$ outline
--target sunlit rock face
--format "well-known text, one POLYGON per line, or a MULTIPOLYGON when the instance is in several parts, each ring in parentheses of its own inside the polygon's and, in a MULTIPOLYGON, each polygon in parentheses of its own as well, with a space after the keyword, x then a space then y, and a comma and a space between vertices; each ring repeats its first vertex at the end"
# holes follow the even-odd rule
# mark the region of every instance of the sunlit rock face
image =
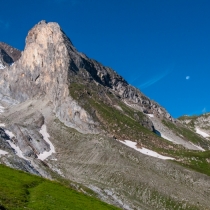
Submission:
POLYGON ((72 61, 71 54, 76 53, 76 51, 71 42, 62 31, 57 23, 46 23, 45 21, 41 21, 30 30, 27 36, 25 48, 19 60, 18 60, 11 66, 9 66, 7 70, 1 72, 0 90, 2 94, 8 95, 12 98, 20 102, 22 102, 28 99, 36 97, 46 97, 53 105, 54 111, 59 119, 67 125, 74 127, 83 132, 97 132, 95 125, 91 118, 69 95, 69 84, 68 73, 71 69, 72 61))
MULTIPOLYGON (((173 120, 164 108, 160 107, 156 102, 152 101, 145 96, 137 89, 127 83, 123 78, 110 68, 104 66, 98 62, 88 58, 84 53, 79 53, 57 23, 41 21, 30 30, 26 38, 26 44, 21 56, 14 50, 11 54, 11 59, 15 58, 13 65, 5 66, 1 68, 6 70, 0 72, 1 76, 0 83, 0 91, 3 95, 7 95, 19 102, 22 102, 35 97, 46 97, 53 105, 53 111, 60 120, 68 126, 73 127, 82 132, 87 133, 97 133, 99 130, 98 125, 88 113, 78 105, 77 101, 73 100, 69 93, 69 88, 72 82, 83 81, 88 81, 93 82, 104 87, 104 91, 111 90, 125 103, 133 108, 149 114, 154 114, 160 117, 164 117, 173 120)), ((153 131, 153 125, 148 118, 142 125, 153 131)))

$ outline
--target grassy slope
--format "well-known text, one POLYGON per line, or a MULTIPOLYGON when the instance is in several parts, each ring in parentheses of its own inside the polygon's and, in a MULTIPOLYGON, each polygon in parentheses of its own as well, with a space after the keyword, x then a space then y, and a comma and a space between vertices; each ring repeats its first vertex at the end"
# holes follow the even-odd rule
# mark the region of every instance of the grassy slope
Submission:
POLYGON ((202 152, 198 151, 184 151, 179 153, 179 157, 182 158, 181 165, 185 166, 186 167, 190 168, 194 170, 207 175, 210 176, 210 151, 206 151, 202 152))
POLYGON ((170 149, 174 150, 178 150, 180 147, 168 141, 161 138, 152 132, 141 125, 145 118, 144 114, 129 107, 128 107, 119 99, 110 92, 106 91, 106 93, 101 87, 94 84, 88 84, 72 83, 69 88, 70 94, 74 99, 78 101, 81 106, 87 111, 88 111, 90 115, 94 117, 96 121, 99 121, 102 128, 104 130, 121 140, 130 140, 138 142, 139 145, 152 149, 161 148, 166 150, 170 149), (117 109, 115 106, 119 106, 122 110, 117 109))
POLYGON ((206 113, 201 115, 185 116, 187 115, 183 116, 182 116, 178 118, 183 124, 191 129, 195 130, 195 126, 197 123, 198 127, 199 127, 203 129, 209 130, 210 128, 209 123, 204 122, 206 121, 201 122, 201 124, 200 126, 198 122, 199 118, 203 118, 204 119, 209 118, 210 114, 210 113, 206 113), (187 121, 189 122, 186 122, 187 121))
MULTIPOLYGON (((180 145, 176 145, 164 139, 159 137, 153 133, 142 126, 140 122, 143 118, 143 114, 127 106, 123 103, 118 98, 108 91, 104 94, 103 88, 90 83, 85 85, 78 82, 74 82, 76 83, 71 83, 69 90, 72 97, 79 102, 82 107, 88 111, 91 115, 95 117, 95 120, 100 122, 103 129, 107 131, 118 139, 127 139, 137 141, 140 145, 148 148, 158 152, 161 154, 173 157, 180 163, 184 166, 188 167, 197 171, 205 174, 210 175, 210 156, 209 152, 191 151, 186 149, 180 145), (112 106, 115 105, 121 107, 122 111, 118 110, 112 106), (138 115, 138 120, 135 119, 134 115, 138 115), (106 99, 108 96, 109 100, 106 99)), ((187 140, 197 144, 204 148, 208 147, 207 143, 204 139, 197 135, 189 129, 180 126, 176 126, 172 123, 168 121, 163 121, 163 123, 172 130, 178 135, 182 135, 187 140)))
POLYGON ((51 181, 20 171, 15 170, 2 165, 0 165, 0 209, 17 210, 25 209, 38 210, 58 210, 56 209, 62 210, 66 209, 77 210, 90 210, 95 209, 108 210, 112 210, 119 209, 101 201, 96 198, 88 196, 82 193, 76 191, 57 182, 51 181))
POLYGON ((181 137, 184 137, 186 140, 191 141, 191 142, 196 144, 199 145, 205 149, 208 149, 209 145, 210 147, 209 141, 201 137, 197 134, 189 129, 189 128, 182 126, 178 124, 176 125, 168 121, 164 120, 162 121, 164 125, 165 125, 169 128, 175 132, 173 133, 175 133, 181 137))
POLYGON ((208 149, 209 144, 208 140, 206 140, 195 133, 189 129, 180 125, 176 125, 176 126, 172 123, 168 121, 163 120, 163 124, 164 124, 178 135, 182 135, 185 139, 203 147, 204 148, 208 150, 208 151, 198 151, 182 150, 173 152, 173 157, 178 157, 180 162, 182 165, 192 169, 210 176, 210 152, 208 149))

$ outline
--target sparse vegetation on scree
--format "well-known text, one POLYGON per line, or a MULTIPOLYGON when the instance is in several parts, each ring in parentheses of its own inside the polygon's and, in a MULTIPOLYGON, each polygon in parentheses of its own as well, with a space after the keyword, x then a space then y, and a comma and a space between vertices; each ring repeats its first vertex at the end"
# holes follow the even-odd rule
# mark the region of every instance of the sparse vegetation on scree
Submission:
POLYGON ((57 182, 49 180, 20 171, 15 170, 2 165, 0 165, 0 210, 20 210, 24 209, 29 210, 70 210, 91 210, 95 209, 106 210, 117 210, 118 208, 107 204, 101 201, 96 198, 88 196, 73 189, 57 182))
POLYGON ((140 146, 144 146, 151 149, 161 148, 168 149, 178 149, 180 148, 168 141, 161 138, 143 126, 142 125, 147 119, 142 112, 133 109, 128 107, 119 99, 115 95, 110 92, 106 92, 99 86, 91 85, 91 83, 85 85, 80 83, 71 83, 69 88, 70 94, 74 99, 78 101, 81 106, 92 116, 93 116, 94 120, 99 121, 102 126, 102 129, 106 131, 111 134, 118 139, 123 140, 128 140, 136 141, 140 146), (117 106, 121 108, 121 110, 118 109, 114 106, 117 106))
POLYGON ((168 121, 164 120, 162 121, 164 125, 166 125, 169 129, 173 130, 176 134, 182 137, 182 136, 189 141, 193 142, 191 143, 200 144, 203 148, 207 148, 208 150, 208 141, 201 137, 197 134, 190 130, 189 128, 177 125, 176 126, 172 123, 168 121))
MULTIPOLYGON (((175 145, 172 143, 157 136, 150 131, 143 127, 140 123, 144 116, 141 112, 135 111, 125 105, 111 93, 106 93, 110 99, 110 101, 106 101, 105 96, 100 97, 97 93, 100 93, 100 87, 98 87, 99 90, 94 90, 90 84, 85 86, 85 85, 78 83, 72 83, 69 88, 71 96, 81 104, 96 120, 100 121, 102 125, 104 130, 107 130, 119 139, 128 139, 136 141, 140 143, 141 145, 154 150, 164 155, 167 155, 176 158, 176 160, 184 166, 205 174, 210 176, 210 166, 209 162, 210 158, 210 152, 192 151, 188 150, 179 145, 175 145), (115 104, 122 108, 122 111, 118 110, 112 106, 115 104), (137 112, 139 121, 137 121, 134 116, 137 112)), ((187 128, 176 126, 171 122, 163 120, 163 124, 170 128, 172 130, 178 135, 181 135, 189 141, 196 144, 200 144, 204 149, 207 145, 205 140, 187 128)), ((101 92, 101 95, 106 94, 101 92)))

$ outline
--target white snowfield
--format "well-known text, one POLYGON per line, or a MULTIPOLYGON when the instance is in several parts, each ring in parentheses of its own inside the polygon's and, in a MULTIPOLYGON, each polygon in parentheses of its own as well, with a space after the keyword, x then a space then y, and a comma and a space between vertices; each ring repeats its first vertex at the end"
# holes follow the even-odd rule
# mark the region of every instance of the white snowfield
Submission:
POLYGON ((23 159, 28 160, 28 159, 24 157, 23 153, 19 147, 14 144, 11 140, 7 140, 7 141, 10 145, 15 151, 17 156, 18 156, 23 159))
POLYGON ((151 118, 153 118, 155 116, 152 114, 146 114, 151 118))
POLYGON ((4 69, 5 67, 0 61, 0 69, 4 69))
POLYGON ((4 111, 4 107, 0 105, 0 113, 3 113, 4 111))
POLYGON ((196 133, 197 133, 204 137, 204 138, 209 137, 210 137, 210 135, 202 131, 197 127, 196 128, 196 133))
POLYGON ((46 152, 48 151, 45 151, 41 154, 38 155, 38 159, 42 160, 42 161, 49 157, 51 155, 53 154, 51 153, 55 153, 55 148, 49 139, 50 135, 47 133, 47 129, 45 124, 43 125, 42 126, 40 132, 42 135, 44 139, 50 146, 50 151, 46 152))
MULTIPOLYGON (((28 160, 28 159, 24 157, 23 153, 20 148, 16 145, 10 140, 7 140, 7 141, 10 145, 15 151, 17 156, 18 156, 23 159, 28 160)), ((11 138, 15 137, 15 136, 11 131, 7 130, 5 130, 5 133, 11 138)))
POLYGON ((0 150, 0 155, 5 155, 9 153, 3 150, 0 150))
MULTIPOLYGON (((23 153, 20 148, 16 145, 10 140, 8 140, 6 141, 10 144, 11 148, 13 148, 15 151, 16 155, 23 159, 28 160, 28 159, 24 157, 23 153)), ((16 136, 10 131, 9 130, 5 130, 5 132, 10 138, 11 139, 16 136)), ((4 112, 4 107, 0 106, 0 111, 1 113, 4 112)), ((0 123, 0 127, 4 127, 5 125, 4 123, 0 123)))
POLYGON ((172 139, 168 137, 161 133, 160 133, 162 138, 163 138, 171 142, 175 143, 177 142, 172 139))
POLYGON ((10 131, 9 130, 5 130, 5 133, 11 138, 15 137, 15 135, 10 131))
POLYGON ((142 153, 143 154, 157 158, 166 160, 169 159, 174 160, 174 158, 166 156, 161 155, 156 152, 153 151, 145 148, 139 148, 136 146, 136 142, 135 142, 128 140, 123 141, 117 140, 120 142, 142 153))

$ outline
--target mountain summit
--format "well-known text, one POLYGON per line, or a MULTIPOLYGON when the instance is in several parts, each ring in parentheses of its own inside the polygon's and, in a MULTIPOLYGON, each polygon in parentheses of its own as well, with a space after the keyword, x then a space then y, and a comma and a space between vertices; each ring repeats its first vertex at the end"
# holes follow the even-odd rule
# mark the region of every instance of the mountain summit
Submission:
POLYGON ((138 89, 130 85, 123 78, 110 68, 104 66, 98 62, 77 51, 70 40, 57 23, 41 21, 30 30, 27 35, 25 49, 21 52, 5 44, 0 44, 0 163, 41 176, 52 179, 65 179, 80 183, 93 190, 100 199, 126 210, 135 209, 208 209, 210 204, 210 176, 209 154, 210 144, 209 139, 195 132, 194 128, 186 125, 180 120, 173 119, 169 113, 156 102, 151 100, 138 89))
MULTIPOLYGON (((4 75, 1 76, 3 85, 0 88, 3 87, 1 91, 5 94, 10 96, 19 102, 22 102, 30 98, 41 96, 46 96, 54 105, 54 111, 61 121, 67 125, 72 126, 83 132, 96 132, 97 126, 89 114, 77 104, 72 98, 69 93, 69 87, 71 87, 71 83, 84 81, 88 83, 93 82, 98 85, 104 87, 104 89, 113 92, 123 103, 127 103, 130 106, 145 113, 155 114, 161 117, 165 117, 172 120, 171 116, 166 111, 166 110, 153 101, 150 100, 137 89, 127 83, 124 79, 111 69, 102 65, 96 61, 88 58, 85 54, 79 53, 57 23, 46 23, 46 21, 41 21, 29 31, 26 40, 26 45, 21 57, 7 72, 3 72, 4 75)), ((148 117, 144 124, 147 125, 146 121, 150 121, 148 117)), ((148 126, 152 130, 151 122, 148 126)))

